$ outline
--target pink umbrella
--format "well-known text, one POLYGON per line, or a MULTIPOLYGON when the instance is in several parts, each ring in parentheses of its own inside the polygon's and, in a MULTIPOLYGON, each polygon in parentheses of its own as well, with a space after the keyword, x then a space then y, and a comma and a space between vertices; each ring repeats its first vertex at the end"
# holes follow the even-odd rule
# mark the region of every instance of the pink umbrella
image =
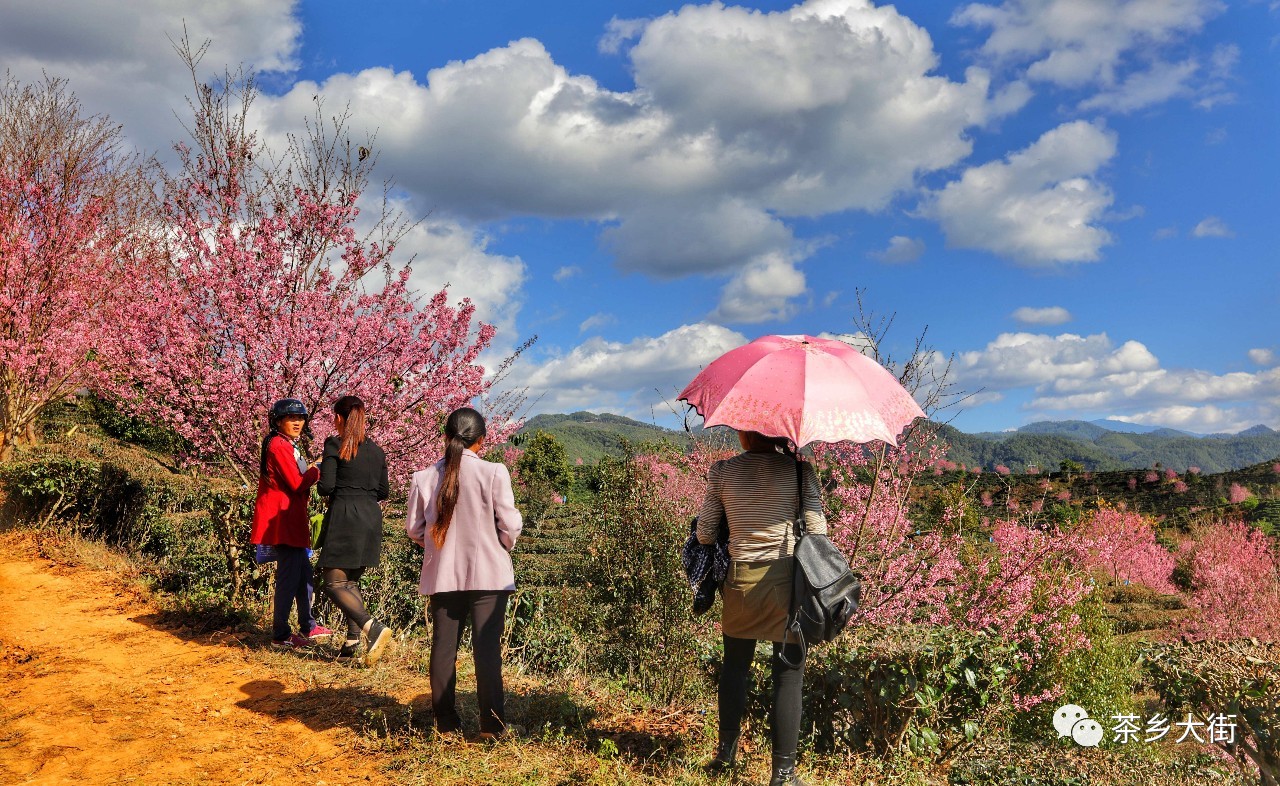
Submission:
POLYGON ((786 436, 799 447, 814 441, 837 442, 846 440, 863 443, 878 440, 893 444, 905 426, 925 414, 912 397, 891 373, 844 342, 805 335, 785 336, 767 335, 727 352, 708 365, 679 395, 703 416, 705 426, 725 425, 740 430, 753 430, 769 436, 786 436))

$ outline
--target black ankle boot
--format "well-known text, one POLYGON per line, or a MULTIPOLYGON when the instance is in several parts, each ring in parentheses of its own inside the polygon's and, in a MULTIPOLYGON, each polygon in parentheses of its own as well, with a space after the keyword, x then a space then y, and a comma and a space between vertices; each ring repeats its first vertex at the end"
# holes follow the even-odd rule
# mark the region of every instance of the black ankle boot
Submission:
POLYGON ((704 769, 707 773, 712 774, 727 772, 735 766, 738 749, 738 739, 736 738, 728 742, 719 742, 714 756, 708 763, 704 765, 704 769))
POLYGON ((808 786, 808 784, 799 778, 795 771, 795 755, 789 756, 774 756, 772 760, 772 775, 769 786, 808 786))

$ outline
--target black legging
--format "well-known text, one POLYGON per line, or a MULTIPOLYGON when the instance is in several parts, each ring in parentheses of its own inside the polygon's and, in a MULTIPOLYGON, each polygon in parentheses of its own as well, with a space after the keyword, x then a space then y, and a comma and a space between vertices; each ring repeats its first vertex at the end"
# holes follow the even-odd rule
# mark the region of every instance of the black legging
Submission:
POLYGON ((343 613, 347 621, 347 640, 358 640, 363 627, 372 618, 366 610, 359 592, 359 581, 365 569, 364 567, 351 569, 326 567, 323 571, 323 582, 322 591, 343 613))
MULTIPOLYGON (((784 653, 782 644, 775 641, 771 660, 772 694, 770 717, 772 751, 773 757, 796 757, 801 719, 803 679, 803 662, 798 669, 788 666, 779 656, 784 653)), ((751 664, 757 641, 723 635, 724 659, 718 689, 719 725, 719 738, 722 743, 738 740, 746 706, 751 664)), ((802 655, 798 644, 788 643, 785 652, 787 659, 794 663, 800 662, 802 655)))
POLYGON ((461 729, 461 721, 456 708, 456 660, 465 622, 470 617, 481 732, 499 734, 505 729, 504 696, 501 657, 501 645, 509 591, 456 591, 436 593, 430 596, 429 607, 432 623, 432 641, 430 659, 431 700, 437 729, 441 731, 455 731, 461 729))

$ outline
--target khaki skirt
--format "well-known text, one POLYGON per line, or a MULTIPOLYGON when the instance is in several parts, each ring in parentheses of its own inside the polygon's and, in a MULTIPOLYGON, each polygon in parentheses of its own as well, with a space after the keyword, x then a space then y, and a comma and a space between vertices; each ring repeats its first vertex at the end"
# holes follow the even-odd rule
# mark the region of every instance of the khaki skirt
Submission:
POLYGON ((736 638, 778 642, 782 641, 791 601, 794 561, 791 556, 781 559, 762 561, 731 561, 728 574, 723 586, 722 630, 725 635, 736 638))

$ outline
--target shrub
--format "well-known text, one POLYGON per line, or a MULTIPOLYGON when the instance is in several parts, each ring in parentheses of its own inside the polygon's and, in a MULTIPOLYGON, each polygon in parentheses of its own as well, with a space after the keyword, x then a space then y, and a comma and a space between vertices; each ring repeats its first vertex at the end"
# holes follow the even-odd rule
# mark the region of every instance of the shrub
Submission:
POLYGON ((1280 573, 1270 539, 1263 533, 1237 520, 1218 524, 1205 524, 1193 531, 1191 542, 1184 544, 1190 594, 1190 605, 1198 612, 1187 620, 1184 630, 1193 639, 1210 638, 1224 639, 1248 636, 1270 639, 1280 638, 1280 573))
POLYGON ((1194 712, 1202 721, 1213 715, 1233 716, 1236 728, 1233 740, 1216 742, 1247 771, 1252 770, 1263 786, 1276 786, 1280 781, 1280 642, 1260 643, 1250 640, 1154 646, 1145 651, 1145 669, 1153 687, 1168 711, 1174 713, 1194 712))
MULTIPOLYGON (((907 626, 859 628, 823 647, 811 650, 807 667, 804 700, 805 731, 817 751, 828 752, 846 747, 883 756, 905 750, 940 760, 948 759, 999 726, 1000 716, 1008 709, 1017 647, 995 637, 944 626, 913 625, 907 626)), ((759 657, 756 661, 757 685, 751 696, 749 711, 756 722, 764 724, 770 698, 764 689, 769 669, 759 657)))
POLYGON ((597 470, 598 495, 584 515, 583 556, 569 578, 571 584, 582 589, 583 599, 574 616, 581 636, 593 642, 586 659, 593 669, 626 679, 630 685, 664 703, 689 694, 703 683, 697 663, 699 633, 706 636, 705 626, 692 619, 689 610, 692 596, 679 561, 679 546, 689 535, 689 519, 672 517, 659 492, 659 481, 638 461, 631 445, 625 445, 622 459, 602 458, 597 470))
POLYGON ((1010 725, 1015 733, 1030 740, 1045 740, 1045 730, 1051 728, 1053 709, 1063 703, 1071 703, 1085 707, 1093 718, 1105 719, 1134 711, 1134 691, 1141 681, 1138 652, 1133 645, 1115 639, 1113 625, 1100 598, 1091 593, 1074 609, 1079 618, 1078 633, 1088 639, 1089 645, 1044 659, 1038 666, 1033 680, 1039 684, 1051 686, 1060 697, 1059 701, 1041 704, 1030 711, 1015 714, 1010 725))

